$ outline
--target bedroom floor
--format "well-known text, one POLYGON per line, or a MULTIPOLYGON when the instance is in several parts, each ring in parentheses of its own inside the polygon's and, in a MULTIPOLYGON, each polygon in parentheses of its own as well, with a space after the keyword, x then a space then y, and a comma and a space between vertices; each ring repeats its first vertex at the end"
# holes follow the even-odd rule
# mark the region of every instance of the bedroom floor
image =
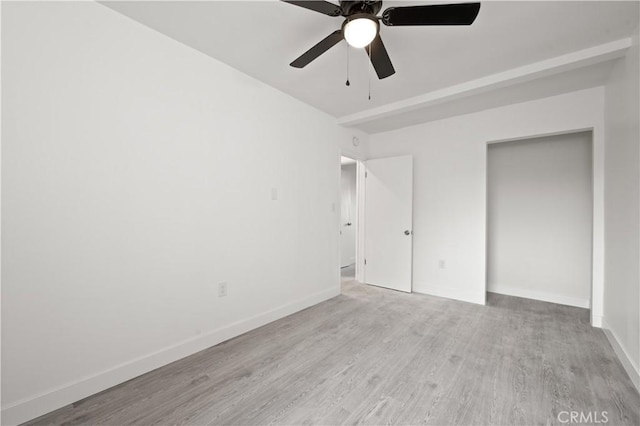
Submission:
POLYGON ((109 425, 154 424, 222 425, 227 424, 399 424, 468 425, 565 424, 572 411, 617 425, 640 425, 640 398, 601 330, 590 327, 588 310, 489 293, 487 307, 417 294, 406 294, 361 284, 344 278, 342 295, 161 368, 32 421, 32 425, 61 424, 109 425))

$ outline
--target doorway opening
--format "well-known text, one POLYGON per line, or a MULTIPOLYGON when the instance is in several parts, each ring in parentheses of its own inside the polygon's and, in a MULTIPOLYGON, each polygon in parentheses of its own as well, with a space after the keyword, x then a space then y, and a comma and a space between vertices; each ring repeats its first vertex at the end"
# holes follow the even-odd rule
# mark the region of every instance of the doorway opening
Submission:
POLYGON ((357 180, 358 164, 356 160, 345 156, 341 156, 340 195, 340 269, 341 283, 355 281, 356 277, 356 267, 359 223, 358 212, 358 184, 357 180))
POLYGON ((593 155, 593 138, 591 130, 578 132, 488 144, 487 161, 487 298, 491 304, 491 294, 501 294, 538 300, 589 309, 592 305, 594 212, 593 155))

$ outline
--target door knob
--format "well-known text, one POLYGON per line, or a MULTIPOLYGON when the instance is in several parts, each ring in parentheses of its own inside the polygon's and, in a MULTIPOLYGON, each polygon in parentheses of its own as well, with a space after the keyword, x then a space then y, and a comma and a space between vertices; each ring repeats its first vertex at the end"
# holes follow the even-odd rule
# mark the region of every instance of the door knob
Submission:
POLYGON ((405 229, 404 234, 408 236, 409 235, 411 234, 411 231, 407 230, 406 231, 405 229))

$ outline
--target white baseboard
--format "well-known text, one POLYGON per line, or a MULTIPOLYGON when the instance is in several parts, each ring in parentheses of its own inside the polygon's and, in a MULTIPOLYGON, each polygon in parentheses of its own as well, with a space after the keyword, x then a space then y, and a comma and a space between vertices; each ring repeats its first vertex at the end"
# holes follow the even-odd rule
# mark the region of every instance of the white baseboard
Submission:
POLYGON ((485 305, 486 303, 486 298, 484 293, 478 294, 467 291, 449 288, 438 287, 430 285, 425 286, 418 283, 414 283, 413 291, 417 293, 429 295, 462 301, 476 304, 485 305))
POLYGON ((492 285, 491 288, 487 290, 489 292, 537 300, 559 304, 583 308, 590 308, 590 300, 550 293, 512 287, 499 285, 492 285))
POLYGON ((347 264, 343 265, 340 266, 341 269, 344 268, 351 266, 355 264, 355 258, 350 258, 347 264))
POLYGON ((640 391, 640 369, 632 361, 628 355, 627 352, 621 344, 614 331, 610 327, 604 318, 602 318, 602 328, 605 335, 609 341, 624 368, 639 393, 640 391))
POLYGON ((13 425, 25 422, 126 381, 249 331, 314 305, 339 295, 341 289, 338 287, 315 293, 305 298, 228 325, 199 336, 185 340, 150 354, 129 361, 106 370, 42 393, 7 405, 2 408, 2 425, 13 425))

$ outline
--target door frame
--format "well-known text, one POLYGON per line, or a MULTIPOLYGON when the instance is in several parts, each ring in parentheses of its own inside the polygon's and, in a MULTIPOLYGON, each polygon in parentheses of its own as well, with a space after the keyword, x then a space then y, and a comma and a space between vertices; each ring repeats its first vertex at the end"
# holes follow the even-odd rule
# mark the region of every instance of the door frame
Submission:
MULTIPOLYGON (((592 326, 602 328, 604 297, 604 189, 604 134, 602 126, 585 127, 565 129, 557 131, 530 135, 522 135, 511 138, 503 138, 486 142, 485 151, 485 171, 487 170, 488 160, 488 149, 490 144, 530 139, 551 136, 585 132, 590 132, 592 137, 592 240, 592 271, 590 313, 590 321, 592 326)), ((484 291, 486 304, 487 280, 488 271, 485 266, 485 282, 484 291)), ((485 225, 485 245, 488 238, 487 229, 485 225)), ((488 195, 485 191, 485 201, 488 195)), ((486 191, 487 187, 485 182, 486 191)))
MULTIPOLYGON (((356 232, 355 279, 359 282, 365 282, 364 253, 364 234, 363 232, 365 219, 363 205, 364 207, 364 200, 365 168, 363 162, 367 160, 362 154, 349 150, 342 149, 340 153, 340 157, 347 157, 356 161, 356 214, 357 220, 355 234, 356 232)), ((339 172, 338 187, 337 189, 338 199, 341 203, 340 181, 341 183, 341 167, 339 172)), ((340 263, 340 252, 338 254, 338 263, 340 263)), ((340 223, 340 218, 338 214, 337 222, 340 223)), ((340 276, 338 276, 338 281, 340 284, 340 276)), ((340 250, 340 243, 337 244, 340 250)))

